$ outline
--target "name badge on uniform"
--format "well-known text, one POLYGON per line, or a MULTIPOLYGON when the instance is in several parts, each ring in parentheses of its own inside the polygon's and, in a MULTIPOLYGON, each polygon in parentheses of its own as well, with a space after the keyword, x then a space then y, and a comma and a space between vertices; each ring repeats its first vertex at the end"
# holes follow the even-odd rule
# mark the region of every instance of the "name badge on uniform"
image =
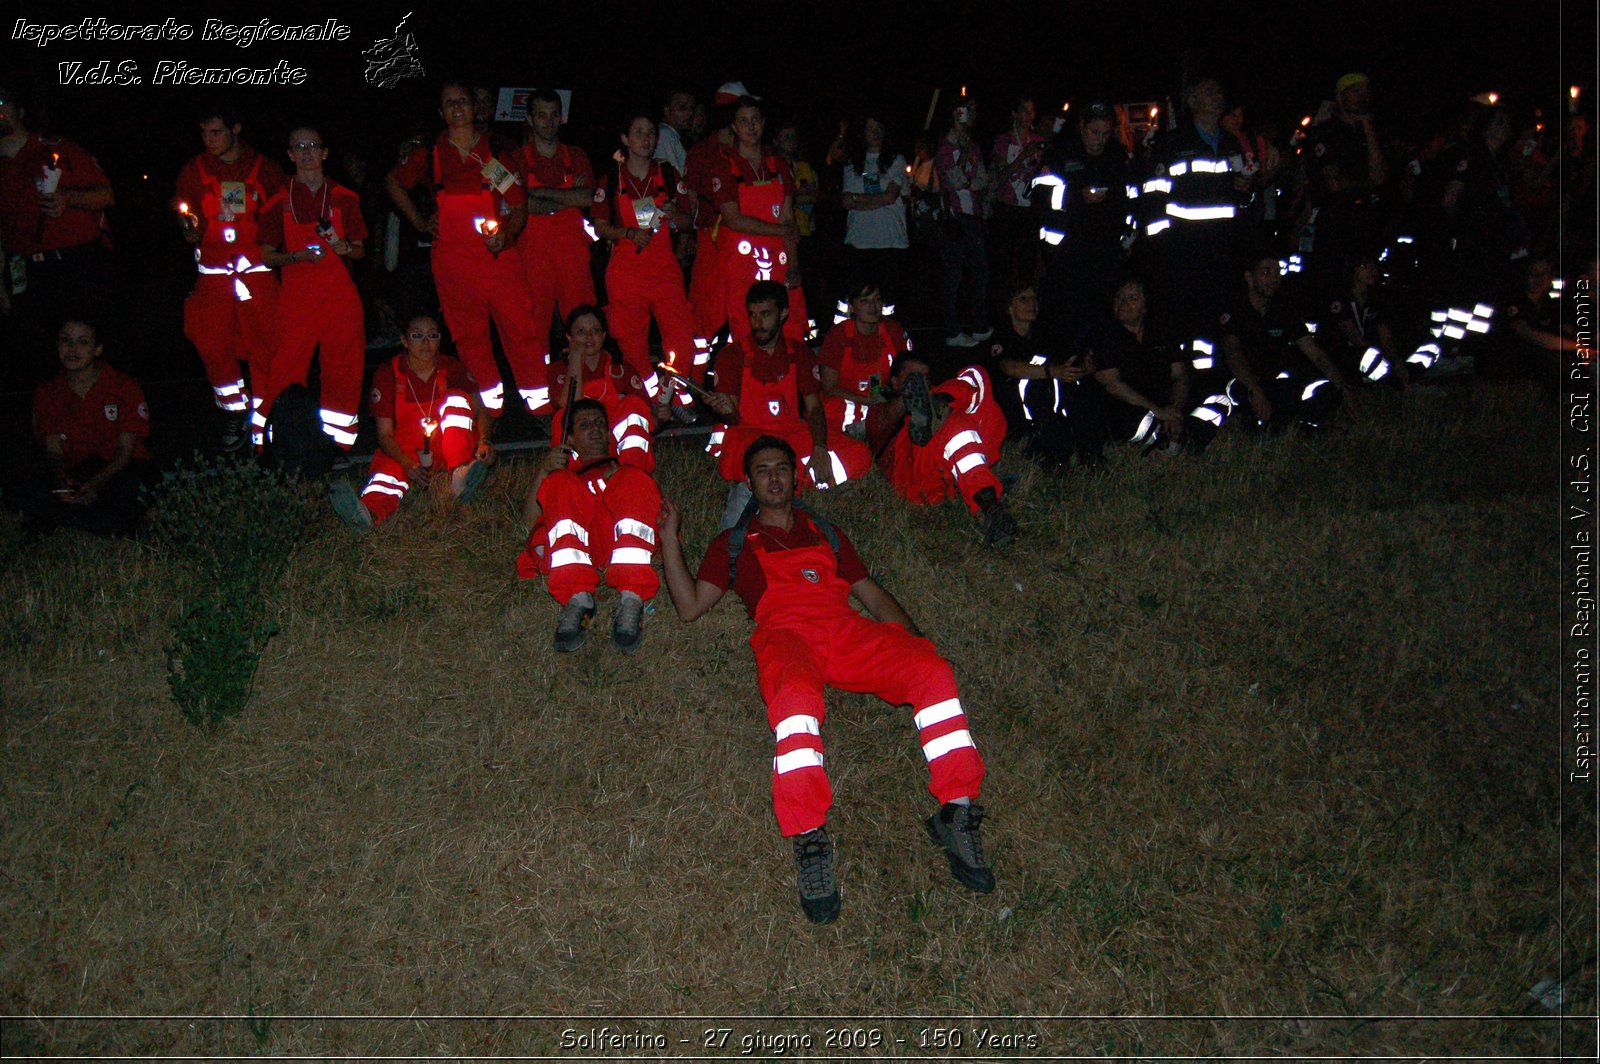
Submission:
POLYGON ((642 197, 633 200, 632 207, 639 228, 654 230, 658 227, 661 212, 652 198, 642 197))
POLYGON ((220 194, 221 210, 226 215, 234 215, 246 212, 248 208, 246 183, 238 181, 225 181, 220 183, 220 194))
POLYGON ((502 164, 497 158, 491 157, 481 170, 482 177, 497 191, 503 194, 517 181, 515 175, 502 164))

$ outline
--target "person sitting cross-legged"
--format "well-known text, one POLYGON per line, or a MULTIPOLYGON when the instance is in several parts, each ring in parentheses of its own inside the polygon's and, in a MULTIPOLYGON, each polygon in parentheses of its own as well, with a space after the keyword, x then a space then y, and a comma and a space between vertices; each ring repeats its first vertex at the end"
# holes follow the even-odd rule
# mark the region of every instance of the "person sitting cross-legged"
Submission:
POLYGON ((929 771, 929 790, 942 806, 925 821, 926 832, 945 850, 953 876, 972 891, 992 892, 996 878, 983 853, 980 827, 984 810, 975 803, 986 768, 973 741, 952 669, 892 595, 871 578, 851 542, 819 516, 799 507, 795 498, 798 464, 795 450, 781 438, 763 435, 742 454, 752 501, 738 524, 713 540, 694 577, 688 569, 680 539, 681 513, 669 499, 661 504, 662 559, 669 592, 680 619, 691 623, 707 613, 732 588, 743 600, 756 625, 750 641, 776 747, 772 765, 772 797, 779 830, 793 840, 801 908, 810 921, 826 924, 839 916, 840 898, 833 865, 833 844, 826 827, 833 795, 825 768, 820 728, 825 714, 824 687, 875 694, 893 704, 909 704, 929 771), (851 595, 871 614, 870 620, 851 607, 851 595))
POLYGON ((624 653, 632 654, 641 644, 644 605, 656 594, 661 580, 651 563, 658 549, 656 527, 660 509, 660 491, 652 477, 637 466, 621 463, 611 450, 612 437, 605 407, 595 399, 584 397, 570 407, 567 444, 554 446, 540 462, 523 515, 530 530, 525 548, 517 559, 518 576, 525 580, 544 576, 547 589, 561 607, 554 635, 556 651, 575 651, 585 642, 586 629, 595 612, 601 568, 620 599, 613 621, 612 643, 624 653))
POLYGON ((369 480, 358 496, 350 482, 337 479, 330 488, 330 502, 341 519, 363 532, 393 515, 414 486, 447 493, 462 502, 470 499, 486 478, 495 453, 489 439, 494 422, 478 399, 478 384, 457 358, 439 354, 440 326, 429 314, 412 317, 402 337, 403 352, 375 371, 370 406, 377 425, 379 451, 372 457, 369 480))

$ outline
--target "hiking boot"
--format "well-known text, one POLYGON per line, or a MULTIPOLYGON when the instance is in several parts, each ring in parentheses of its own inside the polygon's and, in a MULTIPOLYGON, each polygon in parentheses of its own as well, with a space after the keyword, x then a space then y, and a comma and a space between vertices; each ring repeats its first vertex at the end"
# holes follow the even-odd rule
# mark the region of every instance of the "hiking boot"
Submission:
POLYGON ((925 446, 934 433, 933 401, 926 375, 918 372, 907 375, 903 390, 903 400, 906 410, 908 435, 914 446, 925 446))
POLYGON ((699 419, 693 404, 686 404, 673 401, 671 415, 673 420, 682 425, 691 426, 697 423, 699 419))
POLYGON ((983 854, 980 827, 984 814, 983 807, 974 804, 947 803, 925 821, 926 830, 934 842, 945 850, 953 876, 964 886, 981 894, 995 890, 995 877, 983 854))
POLYGON ((611 636, 613 644, 622 653, 630 655, 637 651, 643 640, 642 623, 644 603, 639 595, 630 591, 623 591, 620 597, 620 601, 614 616, 611 636))
POLYGON ((833 867, 833 845, 824 826, 794 838, 794 843, 798 888, 802 910, 811 922, 821 924, 832 922, 839 914, 841 903, 833 867))
POLYGON ((329 492, 330 502, 337 515, 351 527, 362 533, 371 531, 375 524, 371 511, 364 505, 354 487, 347 481, 337 480, 332 483, 329 492))
POLYGON ((595 612, 595 601, 592 593, 580 592, 561 608, 553 638, 554 647, 559 652, 573 652, 585 643, 587 626, 595 612))
POLYGON ((458 500, 462 502, 470 501, 487 478, 489 471, 489 464, 481 458, 463 467, 459 467, 452 471, 452 490, 458 500))
POLYGON ((1015 540, 1018 533, 1018 525, 1003 502, 992 488, 986 488, 974 495, 974 500, 979 506, 983 521, 985 544, 992 547, 1001 548, 1008 546, 1015 540))
POLYGON ((250 439, 249 413, 245 411, 234 412, 230 411, 223 411, 223 420, 219 440, 220 448, 223 453, 233 453, 242 449, 250 439))

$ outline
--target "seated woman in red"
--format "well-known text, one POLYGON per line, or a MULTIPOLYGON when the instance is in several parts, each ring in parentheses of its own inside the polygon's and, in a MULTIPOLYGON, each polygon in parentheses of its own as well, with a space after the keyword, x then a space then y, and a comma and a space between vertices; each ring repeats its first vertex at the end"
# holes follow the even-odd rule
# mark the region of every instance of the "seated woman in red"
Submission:
POLYGON ((591 303, 576 307, 567 317, 568 355, 564 365, 552 364, 550 378, 555 413, 550 426, 553 443, 566 440, 565 407, 580 398, 596 399, 606 411, 609 429, 619 461, 650 473, 655 467, 652 435, 656 424, 644 385, 636 370, 620 358, 615 358, 607 351, 608 325, 605 313, 591 303))

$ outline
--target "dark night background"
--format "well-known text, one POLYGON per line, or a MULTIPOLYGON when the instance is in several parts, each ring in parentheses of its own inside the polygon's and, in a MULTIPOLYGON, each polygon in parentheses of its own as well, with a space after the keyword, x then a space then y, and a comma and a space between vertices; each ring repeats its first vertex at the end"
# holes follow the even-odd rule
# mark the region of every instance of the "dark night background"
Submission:
POLYGON ((1568 84, 1584 85, 1586 111, 1595 82, 1596 20, 1593 3, 1384 2, 1359 0, 1238 5, 1140 0, 1114 4, 977 0, 881 7, 838 3, 562 4, 312 5, 269 1, 261 4, 6 3, 0 43, 0 83, 21 94, 36 128, 60 132, 89 148, 112 177, 118 200, 110 221, 132 308, 121 326, 108 330, 108 354, 147 379, 198 376, 198 361, 180 337, 181 305, 194 269, 166 207, 179 166, 200 149, 194 108, 220 90, 149 85, 157 59, 181 59, 197 66, 273 67, 280 59, 309 72, 305 86, 227 89, 244 115, 246 139, 280 162, 286 130, 304 121, 318 125, 333 151, 329 172, 344 181, 343 152, 360 152, 378 182, 409 130, 436 127, 436 76, 449 73, 492 86, 538 84, 574 91, 568 138, 602 160, 616 146, 615 127, 629 107, 642 103, 655 113, 666 90, 681 84, 707 99, 718 83, 739 79, 777 111, 799 120, 813 160, 821 155, 837 120, 869 101, 900 119, 890 135, 908 146, 938 85, 945 105, 963 83, 980 101, 980 136, 986 144, 1005 121, 1005 96, 1032 93, 1046 116, 1064 101, 1176 99, 1184 73, 1216 73, 1257 124, 1284 131, 1330 95, 1337 76, 1358 69, 1372 76, 1379 129, 1413 143, 1427 140, 1466 95, 1491 89, 1516 106, 1562 114, 1568 84), (197 29, 191 41, 154 44, 56 42, 45 48, 11 39, 16 20, 73 24, 84 17, 154 24, 170 17, 197 29), (257 43, 248 48, 197 39, 206 18, 254 22, 262 18, 289 25, 338 18, 352 29, 348 43, 257 43), (366 85, 361 53, 407 13, 429 76, 386 90, 366 85), (145 85, 59 87, 57 62, 137 59, 145 85))

